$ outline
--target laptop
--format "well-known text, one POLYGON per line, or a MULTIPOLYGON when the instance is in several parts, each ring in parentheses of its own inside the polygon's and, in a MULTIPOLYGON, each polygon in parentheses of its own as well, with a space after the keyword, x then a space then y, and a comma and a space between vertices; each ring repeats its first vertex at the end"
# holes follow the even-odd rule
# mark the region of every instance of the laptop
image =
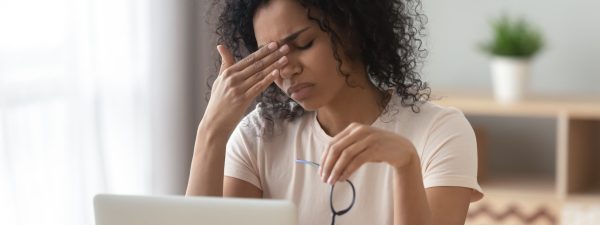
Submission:
POLYGON ((198 197, 170 196, 140 196, 100 194, 94 197, 94 205, 96 225, 242 225, 297 225, 297 214, 295 205, 291 202, 282 200, 252 199, 242 198, 198 197))

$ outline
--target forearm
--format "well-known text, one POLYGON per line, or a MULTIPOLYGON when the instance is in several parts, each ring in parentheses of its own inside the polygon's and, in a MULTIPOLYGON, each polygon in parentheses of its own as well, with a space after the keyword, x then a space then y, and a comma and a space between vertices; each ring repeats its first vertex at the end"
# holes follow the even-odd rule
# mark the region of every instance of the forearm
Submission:
POLYGON ((214 132, 209 127, 209 125, 201 123, 197 133, 193 156, 190 169, 190 173, 186 192, 186 196, 223 196, 223 188, 225 151, 226 145, 229 135, 219 134, 214 132))
POLYGON ((419 157, 416 152, 411 157, 410 161, 404 168, 395 168, 394 183, 394 225, 432 225, 432 215, 428 203, 426 193, 424 187, 419 157))

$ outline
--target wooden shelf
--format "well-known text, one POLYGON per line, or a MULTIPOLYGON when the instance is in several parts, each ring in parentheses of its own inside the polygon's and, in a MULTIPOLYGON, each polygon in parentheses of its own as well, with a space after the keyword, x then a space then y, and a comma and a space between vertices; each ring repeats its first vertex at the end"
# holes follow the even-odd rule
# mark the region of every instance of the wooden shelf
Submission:
MULTIPOLYGON (((499 176, 492 171, 486 171, 486 163, 492 159, 484 159, 491 154, 478 142, 478 148, 480 156, 480 166, 479 175, 483 174, 482 187, 491 201, 520 201, 526 203, 531 199, 538 199, 544 204, 553 205, 560 208, 566 203, 573 204, 587 204, 600 205, 600 96, 584 97, 529 96, 523 101, 511 104, 502 104, 495 101, 489 93, 475 92, 442 91, 432 94, 435 103, 447 106, 452 106, 462 110, 465 115, 486 118, 533 119, 543 118, 555 123, 555 142, 556 150, 547 154, 555 154, 555 161, 552 166, 556 173, 549 176, 535 176, 525 171, 499 176)), ((478 141, 486 142, 490 137, 486 133, 486 127, 475 126, 478 141)), ((515 132, 520 131, 516 127, 515 132)))
POLYGON ((507 195, 514 196, 525 195, 530 197, 534 196, 546 198, 551 197, 556 197, 556 182, 554 177, 542 176, 520 175, 503 175, 499 176, 492 176, 485 181, 481 182, 481 185, 487 195, 507 195))
POLYGON ((563 183, 561 193, 564 198, 571 194, 595 193, 600 192, 600 120, 564 118, 566 117, 559 117, 559 131, 560 135, 559 144, 559 182, 563 183))
POLYGON ((491 96, 484 94, 464 94, 450 95, 441 93, 442 94, 434 94, 434 102, 442 105, 458 107, 466 114, 479 115, 513 116, 538 117, 555 117, 561 114, 568 114, 570 118, 577 119, 600 119, 600 98, 586 97, 580 97, 568 100, 563 97, 559 98, 544 97, 540 96, 536 97, 531 97, 520 102, 507 104, 500 103, 494 100, 491 96))
POLYGON ((600 191, 596 191, 596 192, 585 193, 581 194, 570 194, 565 200, 566 202, 575 203, 591 203, 597 205, 600 201, 600 191))

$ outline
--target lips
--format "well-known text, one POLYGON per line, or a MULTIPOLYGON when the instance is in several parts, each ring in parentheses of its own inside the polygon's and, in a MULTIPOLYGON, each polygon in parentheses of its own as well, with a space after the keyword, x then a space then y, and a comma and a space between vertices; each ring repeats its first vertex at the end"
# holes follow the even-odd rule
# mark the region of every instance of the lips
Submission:
POLYGON ((290 96, 295 92, 304 88, 311 86, 313 86, 313 84, 309 83, 302 83, 294 85, 287 89, 287 93, 289 97, 290 96))

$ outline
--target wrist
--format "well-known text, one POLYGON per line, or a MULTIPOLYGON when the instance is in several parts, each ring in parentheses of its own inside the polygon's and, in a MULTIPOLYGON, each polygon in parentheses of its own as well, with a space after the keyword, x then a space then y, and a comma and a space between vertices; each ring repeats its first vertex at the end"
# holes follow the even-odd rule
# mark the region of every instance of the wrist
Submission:
POLYGON ((413 144, 408 141, 406 141, 403 145, 402 150, 403 148, 404 153, 401 157, 401 160, 397 160, 399 161, 393 165, 392 165, 396 171, 400 172, 401 171, 405 171, 408 169, 415 168, 413 167, 418 166, 420 169, 420 159, 417 153, 416 149, 413 144))
POLYGON ((235 128, 236 124, 230 124, 230 122, 224 121, 218 117, 214 117, 205 115, 200 122, 197 131, 199 135, 201 133, 207 137, 214 138, 225 137, 229 137, 235 128))
POLYGON ((213 146, 211 145, 226 143, 230 136, 233 131, 232 129, 228 129, 223 127, 216 126, 211 122, 207 122, 204 120, 199 124, 196 136, 196 144, 203 144, 209 146, 213 146))

